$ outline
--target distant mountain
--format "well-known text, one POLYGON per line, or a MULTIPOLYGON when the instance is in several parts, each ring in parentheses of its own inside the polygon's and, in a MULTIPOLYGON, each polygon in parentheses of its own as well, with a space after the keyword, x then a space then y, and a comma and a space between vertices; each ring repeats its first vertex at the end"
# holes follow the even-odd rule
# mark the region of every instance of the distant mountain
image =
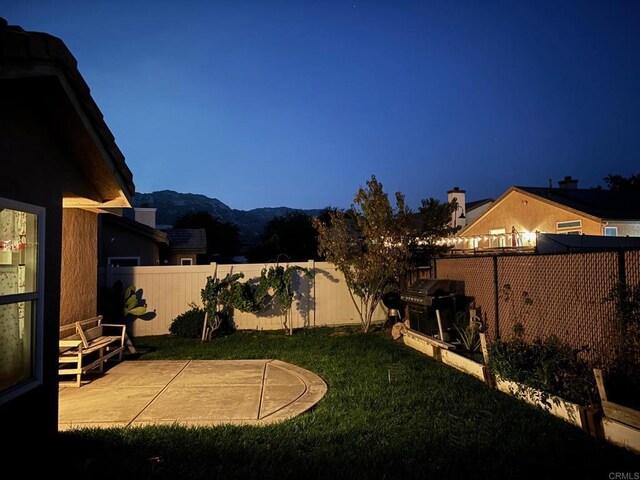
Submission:
POLYGON ((133 207, 148 207, 157 209, 156 221, 159 226, 166 225, 173 225, 178 218, 187 213, 201 211, 206 211, 221 221, 238 226, 241 240, 245 243, 254 243, 263 231, 266 224, 273 218, 293 212, 302 212, 310 216, 318 215, 323 209, 298 209, 286 207, 267 207, 254 209, 246 211, 233 209, 217 199, 208 197, 200 194, 180 193, 169 190, 164 190, 150 193, 136 193, 133 199, 133 207))

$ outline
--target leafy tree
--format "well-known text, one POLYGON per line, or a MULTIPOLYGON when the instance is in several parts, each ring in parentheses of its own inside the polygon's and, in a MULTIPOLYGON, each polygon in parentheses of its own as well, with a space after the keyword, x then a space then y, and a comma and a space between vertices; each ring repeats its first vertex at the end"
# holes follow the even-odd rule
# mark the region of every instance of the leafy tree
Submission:
POLYGON ((614 175, 610 174, 604 178, 605 181, 609 190, 616 191, 640 191, 640 174, 633 174, 628 177, 624 177, 620 175, 614 175))
POLYGON ((314 225, 318 232, 319 253, 335 265, 344 276, 352 301, 359 314, 364 332, 369 330, 375 311, 385 293, 396 285, 410 267, 410 246, 408 241, 414 228, 411 210, 405 204, 404 196, 400 193, 396 193, 396 206, 392 207, 387 195, 383 190, 383 185, 373 176, 366 182, 368 187, 359 189, 354 198, 354 203, 349 211, 345 212, 337 210, 328 212, 329 221, 314 219, 314 225))
POLYGON ((450 225, 451 215, 456 211, 457 205, 455 201, 450 203, 446 202, 442 202, 434 198, 431 198, 422 200, 416 216, 416 229, 412 232, 410 241, 414 255, 414 260, 426 263, 435 255, 445 252, 449 247, 436 243, 441 239, 456 233, 462 227, 458 226, 454 227, 450 225))
POLYGON ((238 234, 238 227, 228 223, 222 222, 215 218, 210 213, 203 211, 198 212, 190 212, 177 219, 173 228, 201 228, 205 229, 207 238, 207 254, 215 254, 219 253, 227 255, 234 255, 239 251, 240 245, 238 234))
POLYGON ((317 233, 309 216, 301 212, 295 212, 274 218, 268 222, 258 244, 251 249, 247 254, 249 261, 258 262, 276 261, 280 255, 285 255, 288 260, 305 260, 317 258, 318 247, 317 238, 317 233))

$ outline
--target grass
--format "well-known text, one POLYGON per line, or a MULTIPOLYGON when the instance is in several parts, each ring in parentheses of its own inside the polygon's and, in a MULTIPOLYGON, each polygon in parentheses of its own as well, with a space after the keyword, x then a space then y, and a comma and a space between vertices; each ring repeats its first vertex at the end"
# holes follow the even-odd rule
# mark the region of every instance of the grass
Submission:
POLYGON ((207 428, 160 427, 100 430, 81 430, 59 434, 59 443, 65 455, 64 466, 66 473, 82 477, 137 478, 448 478, 554 478, 569 470, 571 478, 608 478, 609 472, 640 471, 640 457, 602 441, 594 440, 580 430, 504 394, 488 389, 482 382, 419 354, 381 333, 363 334, 352 330, 317 329, 296 331, 291 337, 279 332, 238 332, 203 345, 196 340, 167 337, 148 337, 135 340, 143 359, 281 359, 318 373, 328 383, 328 393, 312 411, 280 424, 262 427, 230 426, 207 428), (389 382, 390 367, 393 381, 389 382))

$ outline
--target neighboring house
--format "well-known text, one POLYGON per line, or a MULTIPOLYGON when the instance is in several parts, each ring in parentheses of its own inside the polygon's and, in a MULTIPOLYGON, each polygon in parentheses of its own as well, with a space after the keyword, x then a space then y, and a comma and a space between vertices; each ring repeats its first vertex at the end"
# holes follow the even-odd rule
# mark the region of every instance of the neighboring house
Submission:
POLYGON ((460 190, 459 187, 455 187, 447 192, 447 202, 451 203, 451 202, 455 201, 457 205, 457 209, 452 215, 451 226, 458 226, 463 228, 474 221, 487 211, 495 200, 491 198, 483 199, 471 202, 466 202, 466 190, 460 190))
POLYGON ((166 231, 169 238, 169 255, 165 263, 172 265, 197 265, 198 255, 203 255, 207 253, 207 241, 205 229, 170 229, 166 231))
POLYGON ((504 194, 482 215, 457 234, 463 245, 457 248, 508 247, 534 246, 536 233, 605 236, 640 236, 640 192, 624 192, 594 189, 577 189, 577 180, 568 177, 559 183, 559 188, 528 187, 518 186, 512 187, 504 194))
POLYGON ((0 19, 0 154, 2 170, 0 177, 0 419, 4 438, 25 451, 37 455, 42 452, 39 442, 52 440, 57 429, 58 385, 58 342, 60 325, 95 316, 97 295, 97 212, 104 207, 129 207, 134 190, 132 176, 115 141, 77 68, 75 59, 61 40, 44 33, 27 32, 0 19))
POLYGON ((114 266, 154 266, 160 264, 161 256, 165 256, 169 243, 167 234, 133 219, 109 213, 98 215, 98 230, 99 234, 98 247, 99 267, 114 266))

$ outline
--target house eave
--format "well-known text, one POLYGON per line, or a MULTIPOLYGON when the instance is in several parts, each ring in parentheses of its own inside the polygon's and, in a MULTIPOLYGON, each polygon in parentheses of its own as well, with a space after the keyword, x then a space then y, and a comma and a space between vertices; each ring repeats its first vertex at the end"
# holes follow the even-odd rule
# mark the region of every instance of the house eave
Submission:
POLYGON ((67 205, 75 204, 83 205, 77 208, 91 208, 102 205, 130 207, 135 188, 131 172, 127 166, 122 153, 116 144, 113 135, 104 121, 103 116, 92 97, 89 88, 77 68, 77 62, 62 40, 48 34, 25 31, 19 27, 0 25, 0 42, 3 46, 0 50, 0 80, 15 80, 24 78, 43 79, 53 95, 60 95, 60 90, 50 86, 49 81, 54 81, 59 85, 76 116, 94 147, 97 153, 91 160, 94 164, 80 165, 88 179, 95 185, 98 198, 92 198, 90 202, 82 202, 78 199, 70 200, 67 205), (95 168, 98 155, 102 166, 95 168))

